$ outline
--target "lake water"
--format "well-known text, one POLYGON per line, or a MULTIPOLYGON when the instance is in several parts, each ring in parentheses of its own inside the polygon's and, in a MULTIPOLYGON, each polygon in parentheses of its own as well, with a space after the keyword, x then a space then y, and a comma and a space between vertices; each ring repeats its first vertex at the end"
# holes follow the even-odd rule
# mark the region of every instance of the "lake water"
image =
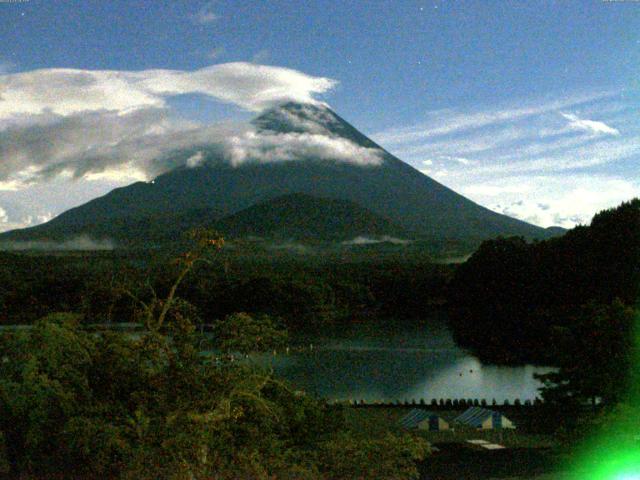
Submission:
POLYGON ((294 338, 294 343, 307 346, 304 351, 287 354, 261 356, 260 363, 270 364, 276 373, 290 381, 295 387, 329 400, 403 401, 457 398, 486 399, 490 404, 493 399, 501 403, 506 399, 533 400, 538 394, 539 383, 533 377, 533 373, 548 373, 552 368, 529 366, 508 367, 482 364, 479 360, 456 346, 443 320, 433 319, 425 323, 406 325, 401 329, 381 326, 359 325, 346 330, 335 331, 303 338, 294 338))

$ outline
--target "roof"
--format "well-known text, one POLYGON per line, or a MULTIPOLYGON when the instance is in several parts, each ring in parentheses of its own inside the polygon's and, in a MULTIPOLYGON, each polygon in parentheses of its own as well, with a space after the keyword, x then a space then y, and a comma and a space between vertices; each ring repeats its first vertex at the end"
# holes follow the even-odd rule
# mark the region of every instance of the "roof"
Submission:
POLYGON ((403 417, 398 421, 399 425, 405 428, 415 428, 423 421, 429 418, 434 416, 439 417, 436 413, 420 409, 411 409, 408 414, 403 417))
POLYGON ((455 418, 455 421, 461 423, 475 427, 481 427, 483 422, 487 419, 495 415, 501 416, 501 414, 497 412, 479 407, 470 407, 464 412, 462 414, 455 418))

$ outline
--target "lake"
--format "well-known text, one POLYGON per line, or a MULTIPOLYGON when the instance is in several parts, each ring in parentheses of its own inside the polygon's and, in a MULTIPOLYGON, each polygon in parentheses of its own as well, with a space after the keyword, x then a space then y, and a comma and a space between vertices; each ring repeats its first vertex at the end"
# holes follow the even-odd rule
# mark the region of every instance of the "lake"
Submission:
POLYGON ((546 373, 554 369, 529 365, 516 367, 484 365, 476 358, 455 345, 451 334, 442 319, 434 318, 420 324, 415 323, 393 328, 377 325, 358 325, 351 328, 325 332, 320 335, 293 338, 292 344, 307 347, 302 351, 260 356, 259 363, 273 366, 276 373, 290 381, 295 387, 317 396, 331 400, 400 401, 425 399, 427 403, 434 399, 461 398, 486 399, 490 404, 494 398, 497 402, 532 399, 538 395, 539 382, 533 378, 533 373, 546 373))

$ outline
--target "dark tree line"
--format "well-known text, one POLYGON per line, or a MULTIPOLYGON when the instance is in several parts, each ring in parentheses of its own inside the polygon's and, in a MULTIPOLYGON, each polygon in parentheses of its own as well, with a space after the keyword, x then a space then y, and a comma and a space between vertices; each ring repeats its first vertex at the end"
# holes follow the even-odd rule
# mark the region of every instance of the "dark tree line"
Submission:
POLYGON ((485 242, 473 256, 457 270, 449 288, 450 321, 457 341, 484 359, 501 363, 535 362, 560 366, 559 372, 541 377, 545 384, 543 394, 550 403, 563 404, 569 412, 579 404, 593 403, 613 404, 623 400, 634 383, 639 385, 633 359, 637 354, 635 309, 640 291, 640 200, 635 199, 618 207, 598 213, 589 226, 578 226, 561 237, 537 243, 528 243, 520 238, 503 238, 485 242))
MULTIPOLYGON (((181 287, 181 296, 196 308, 201 322, 211 323, 240 311, 280 318, 289 328, 298 329, 321 327, 328 324, 344 324, 376 318, 392 320, 423 316, 443 301, 446 283, 451 271, 450 267, 409 260, 401 262, 391 261, 338 262, 321 265, 302 259, 264 263, 238 258, 230 254, 224 261, 215 265, 199 265, 193 275, 186 279, 181 287)), ((43 255, 33 256, 0 254, 0 325, 31 323, 51 311, 71 311, 83 314, 88 321, 99 323, 123 322, 131 319, 137 305, 123 292, 128 289, 141 299, 149 299, 153 293, 164 294, 170 287, 176 267, 166 262, 164 253, 155 253, 157 259, 151 260, 149 252, 126 255, 114 252, 97 255, 51 256, 43 255)))
POLYGON ((582 307, 589 304, 611 305, 617 298, 623 305, 635 306, 640 287, 640 201, 636 199, 612 209, 601 212, 594 217, 590 226, 578 226, 561 237, 541 242, 528 243, 521 238, 502 238, 485 242, 469 260, 458 268, 449 287, 449 301, 452 327, 458 340, 484 358, 500 362, 534 361, 541 362, 553 362, 562 346, 554 342, 557 329, 576 327, 582 307))

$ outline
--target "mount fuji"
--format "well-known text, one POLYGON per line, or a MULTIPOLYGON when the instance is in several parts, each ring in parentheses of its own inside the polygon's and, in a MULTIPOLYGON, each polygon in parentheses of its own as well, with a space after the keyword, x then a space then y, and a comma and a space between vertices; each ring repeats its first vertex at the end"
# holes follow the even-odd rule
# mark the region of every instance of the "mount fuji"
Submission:
POLYGON ((232 153, 215 145, 199 145, 171 153, 174 168, 148 182, 138 182, 111 192, 65 212, 48 222, 34 227, 3 233, 0 241, 63 241, 81 236, 99 240, 108 239, 122 246, 152 242, 172 241, 181 231, 198 226, 211 226, 231 237, 251 236, 289 238, 345 240, 358 236, 389 236, 440 242, 457 241, 474 244, 493 237, 518 235, 530 239, 548 237, 558 233, 492 211, 475 203, 420 172, 389 153, 324 105, 289 102, 269 109, 252 121, 251 134, 237 145, 232 142, 232 153))

